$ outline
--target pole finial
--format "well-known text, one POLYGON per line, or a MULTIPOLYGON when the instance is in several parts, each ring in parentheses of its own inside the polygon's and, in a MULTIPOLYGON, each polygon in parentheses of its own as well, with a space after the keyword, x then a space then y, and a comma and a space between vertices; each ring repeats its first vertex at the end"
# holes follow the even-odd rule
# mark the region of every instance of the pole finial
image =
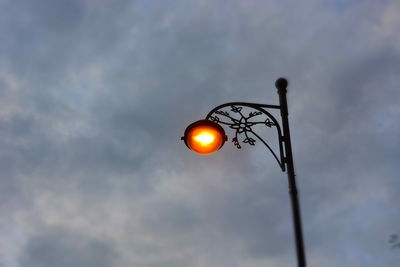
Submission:
POLYGON ((288 80, 285 78, 281 77, 276 80, 275 85, 278 90, 279 91, 277 92, 282 91, 286 92, 286 89, 288 85, 288 80))

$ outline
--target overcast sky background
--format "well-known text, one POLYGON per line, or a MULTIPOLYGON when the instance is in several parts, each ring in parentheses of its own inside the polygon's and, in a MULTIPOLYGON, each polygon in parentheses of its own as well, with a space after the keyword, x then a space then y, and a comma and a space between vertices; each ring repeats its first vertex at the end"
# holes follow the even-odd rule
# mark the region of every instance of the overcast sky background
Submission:
POLYGON ((392 249, 388 241, 390 234, 400 232, 400 182, 399 178, 400 148, 400 3, 395 0, 366 1, 324 0, 295 1, 215 0, 172 1, 72 0, 1 0, 0 9, 0 267, 205 267, 279 267, 296 266, 290 205, 286 179, 269 152, 261 144, 238 151, 230 141, 218 153, 204 157, 193 154, 179 140, 188 124, 204 117, 213 106, 232 101, 240 101, 279 104, 274 82, 282 76, 289 78, 288 98, 294 158, 300 195, 308 266, 394 267, 400 264, 400 250, 392 249))

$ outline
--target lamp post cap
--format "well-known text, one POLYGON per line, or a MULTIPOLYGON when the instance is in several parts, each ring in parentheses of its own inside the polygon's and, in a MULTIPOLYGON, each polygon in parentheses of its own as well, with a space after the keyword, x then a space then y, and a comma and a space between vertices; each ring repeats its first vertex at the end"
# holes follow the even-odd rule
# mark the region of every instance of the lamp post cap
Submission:
POLYGON ((279 90, 286 90, 286 89, 288 85, 288 80, 286 78, 280 77, 282 78, 278 78, 275 83, 276 88, 279 90))

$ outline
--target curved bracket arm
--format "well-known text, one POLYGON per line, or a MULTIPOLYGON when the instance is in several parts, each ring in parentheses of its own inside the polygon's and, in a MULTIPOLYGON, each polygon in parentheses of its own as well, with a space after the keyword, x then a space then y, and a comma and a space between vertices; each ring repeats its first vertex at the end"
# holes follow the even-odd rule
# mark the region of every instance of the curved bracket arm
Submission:
POLYGON ((256 140, 251 136, 253 136, 265 145, 273 155, 276 160, 283 171, 285 171, 285 160, 283 146, 284 139, 282 133, 279 123, 273 115, 265 109, 267 108, 274 109, 280 109, 280 106, 274 105, 238 102, 230 102, 218 106, 213 109, 207 114, 206 119, 222 125, 226 125, 230 128, 235 130, 235 137, 231 138, 234 144, 238 149, 242 148, 239 142, 239 135, 244 134, 245 138, 241 141, 250 145, 255 145, 256 140), (270 128, 275 127, 277 132, 279 144, 279 157, 266 141, 253 131, 252 126, 259 124, 264 125, 270 128), (243 106, 255 110, 245 115, 244 113, 243 106), (260 115, 264 115, 266 118, 262 120, 253 120, 259 118, 260 115), (230 107, 230 112, 223 110, 228 107, 230 107))

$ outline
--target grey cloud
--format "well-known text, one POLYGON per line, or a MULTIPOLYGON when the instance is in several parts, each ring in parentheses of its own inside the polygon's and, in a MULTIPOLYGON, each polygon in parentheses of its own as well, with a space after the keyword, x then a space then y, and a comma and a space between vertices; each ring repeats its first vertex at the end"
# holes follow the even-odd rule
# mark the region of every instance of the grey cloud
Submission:
POLYGON ((21 258, 19 259, 21 267, 28 266, 39 266, 43 267, 52 266, 86 266, 101 266, 99 267, 113 266, 113 261, 116 255, 111 245, 104 242, 74 232, 70 230, 57 228, 50 228, 30 238, 24 248, 21 258))
POLYGON ((171 236, 184 234, 185 232, 189 232, 194 230, 196 226, 201 222, 199 215, 196 211, 195 208, 185 203, 181 200, 178 202, 177 200, 173 201, 167 201, 165 200, 160 203, 155 203, 149 211, 141 220, 144 228, 148 228, 152 232, 154 231, 164 235, 166 234, 171 236))

